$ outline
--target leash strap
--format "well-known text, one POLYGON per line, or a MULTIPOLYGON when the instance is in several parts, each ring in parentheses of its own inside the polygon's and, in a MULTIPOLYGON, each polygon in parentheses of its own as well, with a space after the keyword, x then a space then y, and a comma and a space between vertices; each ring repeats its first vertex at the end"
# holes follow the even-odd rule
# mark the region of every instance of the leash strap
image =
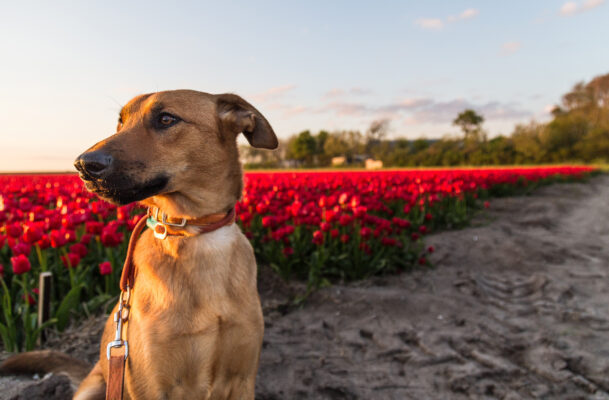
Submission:
POLYGON ((146 219, 144 216, 135 226, 128 245, 128 249, 123 268, 120 283, 121 293, 119 299, 118 309, 114 316, 114 321, 116 324, 115 340, 107 344, 108 372, 108 378, 106 388, 106 400, 122 400, 123 396, 125 365, 126 360, 128 356, 128 342, 124 339, 123 328, 123 324, 127 323, 129 318, 131 288, 133 287, 134 281, 133 252, 138 238, 146 224, 146 219))
POLYGON ((111 355, 109 362, 109 369, 108 380, 106 388, 106 400, 123 400, 124 375, 125 365, 125 360, 124 353, 120 355, 111 355))

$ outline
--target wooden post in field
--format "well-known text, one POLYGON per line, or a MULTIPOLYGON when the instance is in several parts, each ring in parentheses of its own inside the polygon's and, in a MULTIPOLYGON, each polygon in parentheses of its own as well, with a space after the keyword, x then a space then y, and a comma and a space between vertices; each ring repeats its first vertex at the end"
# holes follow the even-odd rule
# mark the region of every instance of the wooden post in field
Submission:
MULTIPOLYGON (((39 277, 39 285, 38 308, 38 326, 40 326, 47 321, 50 317, 51 289, 52 291, 52 272, 42 272, 39 277)), ((39 346, 44 343, 46 339, 46 334, 45 330, 41 330, 38 342, 39 346)))

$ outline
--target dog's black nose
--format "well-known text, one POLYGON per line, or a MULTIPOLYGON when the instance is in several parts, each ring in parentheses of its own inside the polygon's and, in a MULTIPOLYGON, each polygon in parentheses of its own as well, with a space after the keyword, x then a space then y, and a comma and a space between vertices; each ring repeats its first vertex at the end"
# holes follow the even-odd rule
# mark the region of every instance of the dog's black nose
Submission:
POLYGON ((94 178, 103 178, 110 171, 113 160, 112 156, 102 151, 94 151, 90 152, 86 152, 82 154, 75 160, 74 165, 77 170, 83 174, 92 176, 94 178))

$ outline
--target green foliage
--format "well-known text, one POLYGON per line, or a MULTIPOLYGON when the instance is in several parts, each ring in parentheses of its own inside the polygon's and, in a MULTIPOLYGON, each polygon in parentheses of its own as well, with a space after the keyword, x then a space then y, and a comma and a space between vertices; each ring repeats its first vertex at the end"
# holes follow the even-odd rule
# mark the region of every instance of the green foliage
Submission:
POLYGON ((82 285, 77 285, 72 288, 64 298, 59 306, 55 315, 57 319, 57 328, 61 331, 66 327, 69 321, 71 312, 74 310, 76 310, 80 303, 80 296, 82 285))
POLYGON ((386 139, 389 124, 388 120, 374 121, 364 135, 356 131, 320 132, 315 136, 306 130, 290 139, 286 158, 296 160, 299 165, 310 167, 330 166, 332 157, 344 156, 351 167, 367 158, 381 159, 386 167, 485 165, 540 164, 574 162, 604 164, 609 163, 609 73, 597 77, 589 82, 576 84, 571 91, 563 96, 561 105, 552 110, 553 119, 546 124, 534 122, 516 125, 510 136, 498 136, 488 141, 482 126, 485 117, 468 108, 457 115, 452 124, 460 127, 464 135, 460 138, 448 137, 438 140, 429 140, 422 138, 411 140, 400 138, 393 140, 386 139))
POLYGON ((313 166, 313 159, 317 149, 317 141, 311 134, 309 130, 307 130, 300 133, 292 140, 290 140, 288 150, 289 155, 294 159, 302 163, 306 166, 313 166))

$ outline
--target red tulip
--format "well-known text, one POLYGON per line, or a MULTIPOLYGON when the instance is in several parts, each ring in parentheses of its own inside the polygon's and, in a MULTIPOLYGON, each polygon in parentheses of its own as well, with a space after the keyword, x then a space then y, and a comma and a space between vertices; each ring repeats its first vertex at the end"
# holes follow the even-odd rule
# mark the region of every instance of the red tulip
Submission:
POLYGON ((29 223, 24 225, 23 240, 28 243, 34 243, 38 241, 42 238, 43 234, 43 226, 38 223, 29 223))
POLYGON ((105 261, 99 264, 99 270, 101 275, 108 275, 112 273, 112 266, 110 262, 109 261, 105 261))
POLYGON ((85 255, 89 252, 87 248, 84 244, 78 243, 72 245, 69 249, 70 253, 74 253, 79 255, 81 258, 87 256, 85 255))
POLYGON ((361 250, 368 254, 371 254, 371 249, 369 245, 365 242, 361 242, 363 243, 360 243, 359 248, 361 250))
POLYGON ((104 224, 102 222, 94 221, 87 221, 85 224, 85 228, 87 233, 92 234, 97 234, 101 233, 103 228, 104 228, 104 224))
POLYGON ((51 246, 51 243, 49 238, 48 235, 45 235, 36 243, 38 247, 42 250, 44 250, 51 246))
POLYGON ((80 243, 81 243, 86 246, 89 245, 90 242, 92 238, 92 235, 90 234, 84 234, 81 236, 80 243))
POLYGON ((331 225, 329 223, 325 222, 321 222, 319 226, 322 231, 325 232, 329 231, 331 229, 331 225))
POLYGON ((31 251, 31 245, 28 244, 23 242, 19 242, 21 243, 15 243, 12 248, 13 255, 18 255, 23 254, 21 255, 29 256, 29 255, 31 251))
POLYGON ((273 227, 275 224, 275 218, 272 216, 266 216, 262 218, 262 226, 268 228, 273 227))
POLYGON ((353 218, 348 214, 342 214, 339 219, 339 221, 338 221, 341 226, 346 226, 350 224, 352 222, 353 218))
POLYGON ((101 241, 104 246, 109 247, 116 247, 122 243, 123 239, 123 234, 117 231, 109 225, 105 227, 102 231, 101 236, 101 241))
MULTIPOLYGON (((29 305, 34 305, 37 303, 36 298, 32 296, 32 295, 28 293, 27 296, 25 295, 22 296, 23 299, 27 301, 29 305)), ((33 289, 36 290, 38 289, 33 289)))
POLYGON ((7 225, 6 229, 8 236, 12 237, 13 238, 19 238, 23 233, 23 229, 20 223, 15 222, 11 224, 7 225))
POLYGON ((313 237, 312 242, 317 245, 319 245, 323 244, 324 240, 324 235, 322 231, 318 230, 317 230, 313 232, 313 237))
POLYGON ((244 225, 248 225, 252 218, 253 217, 252 214, 247 211, 244 211, 239 214, 240 221, 241 220, 244 225))
POLYGON ((29 259, 25 255, 21 254, 20 255, 13 257, 11 257, 11 261, 14 274, 19 275, 27 272, 31 270, 31 265, 29 259))
POLYGON ((20 210, 27 212, 28 211, 32 208, 32 204, 29 198, 24 197, 19 199, 19 206, 20 210))
POLYGON ((50 243, 53 248, 58 248, 62 247, 67 244, 67 241, 66 236, 64 232, 60 230, 52 230, 49 234, 50 243))
POLYGON ((393 246, 398 246, 399 242, 396 239, 387 237, 383 237, 381 240, 381 244, 384 246, 390 247, 393 246))
POLYGON ((360 230, 360 236, 364 239, 365 239, 369 238, 372 233, 372 231, 370 228, 366 227, 362 227, 360 230))
POLYGON ((367 214, 367 208, 363 206, 359 206, 355 208, 354 207, 353 213, 356 218, 360 218, 367 214))
POLYGON ((68 254, 61 257, 62 262, 66 268, 76 268, 80 262, 80 258, 81 258, 78 254, 72 253, 68 253, 68 254))

